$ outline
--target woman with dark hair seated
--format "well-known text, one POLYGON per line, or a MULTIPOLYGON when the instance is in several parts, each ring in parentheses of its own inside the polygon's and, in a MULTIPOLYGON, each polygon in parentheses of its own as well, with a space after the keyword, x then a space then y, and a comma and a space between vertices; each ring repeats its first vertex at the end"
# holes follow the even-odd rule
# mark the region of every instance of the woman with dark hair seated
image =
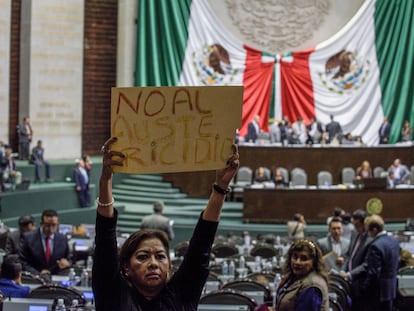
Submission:
POLYGON ((116 233, 117 211, 113 206, 112 187, 113 165, 122 166, 125 156, 121 152, 109 150, 117 138, 111 138, 102 146, 103 158, 103 164, 99 187, 99 196, 96 201, 98 206, 97 211, 94 261, 92 280, 96 309, 100 311, 147 310, 196 310, 205 283, 209 273, 209 261, 211 249, 228 187, 239 166, 239 157, 237 146, 233 145, 233 153, 229 159, 225 168, 217 170, 215 180, 207 206, 201 214, 183 260, 177 271, 171 276, 171 261, 169 255, 169 243, 168 238, 164 232, 156 230, 149 230, 137 231, 130 236, 123 245, 118 256, 116 233))
POLYGON ((1 266, 0 291, 4 294, 5 297, 24 298, 29 296, 30 292, 30 286, 23 286, 21 281, 22 271, 22 264, 20 263, 18 255, 14 254, 9 254, 11 255, 7 255, 3 258, 3 262, 1 266))

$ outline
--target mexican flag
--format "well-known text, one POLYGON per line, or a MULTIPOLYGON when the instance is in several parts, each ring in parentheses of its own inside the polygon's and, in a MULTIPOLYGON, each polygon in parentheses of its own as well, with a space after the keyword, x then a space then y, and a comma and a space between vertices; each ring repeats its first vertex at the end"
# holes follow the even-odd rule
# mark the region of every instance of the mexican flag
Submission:
POLYGON ((392 123, 391 142, 398 142, 403 121, 407 119, 414 126, 414 93, 412 89, 414 74, 414 0, 366 0, 358 12, 343 29, 330 39, 304 51, 293 51, 278 55, 248 47, 233 36, 215 15, 207 0, 157 1, 142 0, 139 7, 136 81, 137 86, 168 85, 244 85, 243 112, 240 134, 244 136, 248 124, 256 113, 261 116, 262 128, 267 129, 268 118, 281 118, 284 114, 294 121, 299 115, 307 121, 314 116, 324 124, 328 124, 330 114, 342 125, 343 131, 362 136, 366 145, 375 145, 378 140, 378 131, 384 116, 388 116, 392 123))

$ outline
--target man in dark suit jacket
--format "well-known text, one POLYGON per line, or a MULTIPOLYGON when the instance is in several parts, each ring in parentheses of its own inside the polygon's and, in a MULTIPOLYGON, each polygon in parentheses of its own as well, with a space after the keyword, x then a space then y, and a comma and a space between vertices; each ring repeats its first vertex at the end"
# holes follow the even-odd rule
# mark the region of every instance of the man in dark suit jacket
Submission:
POLYGON ((248 125, 248 131, 246 136, 245 137, 245 141, 248 142, 255 142, 260 132, 260 125, 259 120, 260 122, 260 116, 258 115, 256 115, 253 119, 248 125))
POLYGON ((20 241, 24 232, 27 232, 32 231, 36 229, 33 216, 29 215, 24 215, 26 216, 20 216, 18 223, 19 229, 12 232, 7 236, 6 245, 6 250, 7 254, 17 254, 19 253, 20 245, 20 241))
POLYGON ((342 128, 339 122, 335 121, 333 115, 330 115, 331 122, 326 125, 326 131, 328 134, 329 143, 333 143, 332 142, 335 138, 337 139, 339 143, 341 143, 342 137, 342 132, 343 134, 342 128))
POLYGON ((44 210, 41 217, 40 228, 23 234, 19 254, 23 266, 23 270, 28 271, 36 275, 40 275, 46 279, 50 279, 52 274, 57 274, 61 271, 71 266, 69 255, 71 254, 66 236, 58 232, 58 213, 54 210, 44 210))
POLYGON ((367 211, 358 208, 352 215, 352 222, 356 230, 351 236, 350 246, 346 254, 345 269, 346 273, 341 274, 344 278, 351 281, 352 310, 355 311, 363 311, 364 309, 363 303, 364 297, 361 296, 360 287, 365 278, 366 272, 366 265, 365 258, 368 247, 372 240, 372 239, 365 230, 364 222, 367 215, 367 211))
POLYGON ((391 128, 390 122, 389 124, 388 120, 388 116, 387 118, 385 115, 384 120, 379 129, 379 144, 388 144, 391 128))
POLYGON ((392 311, 397 289, 397 276, 400 251, 400 247, 398 241, 392 236, 388 235, 384 228, 384 222, 381 216, 377 215, 373 215, 365 218, 365 226, 368 233, 373 239, 368 248, 366 259, 366 276, 361 289, 361 293, 364 297, 365 305, 364 310, 369 311, 392 311))
POLYGON ((75 184, 75 189, 77 193, 80 206, 83 208, 84 207, 89 207, 91 204, 90 200, 89 185, 89 177, 87 172, 85 168, 85 163, 83 159, 79 159, 77 163, 77 167, 75 169, 73 173, 75 184))
POLYGON ((41 181, 40 176, 40 168, 45 165, 46 173, 46 181, 50 181, 51 176, 50 163, 44 159, 44 149, 42 145, 42 141, 38 139, 36 147, 33 148, 32 151, 30 159, 30 163, 35 165, 35 182, 39 182, 41 181))

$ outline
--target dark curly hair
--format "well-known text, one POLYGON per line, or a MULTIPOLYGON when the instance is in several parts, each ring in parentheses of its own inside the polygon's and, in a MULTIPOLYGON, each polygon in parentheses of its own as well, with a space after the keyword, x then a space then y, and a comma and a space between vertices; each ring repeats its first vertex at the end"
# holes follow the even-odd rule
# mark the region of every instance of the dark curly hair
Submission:
POLYGON ((303 239, 299 239, 294 242, 290 247, 288 251, 286 256, 287 258, 285 264, 283 268, 283 271, 289 278, 293 273, 291 266, 291 259, 293 252, 300 251, 305 251, 309 254, 313 261, 312 270, 316 272, 324 278, 327 283, 328 281, 328 273, 324 262, 322 256, 323 258, 322 252, 317 244, 309 240, 303 239))

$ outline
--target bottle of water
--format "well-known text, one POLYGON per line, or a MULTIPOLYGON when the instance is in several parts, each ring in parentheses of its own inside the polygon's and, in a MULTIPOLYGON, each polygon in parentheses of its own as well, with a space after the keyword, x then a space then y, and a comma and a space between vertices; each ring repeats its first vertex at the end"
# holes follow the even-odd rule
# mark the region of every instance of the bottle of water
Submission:
POLYGON ((72 304, 70 308, 69 307, 69 311, 78 311, 79 306, 79 302, 78 299, 73 299, 72 302, 72 304))
POLYGON ((222 275, 228 275, 229 273, 229 268, 226 260, 224 260, 222 266, 222 275))
POLYGON ((87 260, 87 264, 86 266, 89 271, 93 270, 92 269, 93 264, 93 260, 92 256, 88 256, 87 260))
POLYGON ((75 286, 76 284, 76 274, 74 268, 70 268, 68 276, 69 280, 69 286, 75 286))
POLYGON ((235 273, 235 262, 232 260, 231 259, 229 266, 229 275, 233 277, 234 279, 235 273))
POLYGON ((56 308, 55 306, 55 311, 66 311, 66 308, 64 303, 64 299, 62 298, 58 298, 56 308))
POLYGON ((276 309, 277 303, 277 290, 279 286, 281 279, 281 275, 280 273, 276 273, 274 281, 274 305, 276 309))
POLYGON ((239 263, 239 268, 241 269, 245 269, 245 258, 244 256, 240 256, 239 263))
POLYGON ((85 268, 83 268, 82 273, 80 279, 82 288, 83 287, 88 287, 89 283, 89 274, 87 269, 85 268))

